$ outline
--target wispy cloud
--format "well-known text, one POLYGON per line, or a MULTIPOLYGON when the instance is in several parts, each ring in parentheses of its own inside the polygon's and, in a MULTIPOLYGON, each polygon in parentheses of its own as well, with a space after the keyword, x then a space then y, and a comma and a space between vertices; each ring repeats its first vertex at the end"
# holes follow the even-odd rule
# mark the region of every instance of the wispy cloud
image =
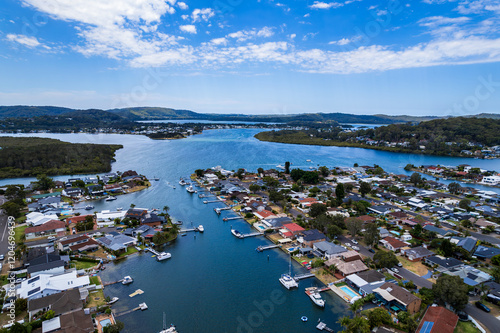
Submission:
MULTIPOLYGON (((6 39, 7 40, 15 43, 20 44, 29 48, 34 48, 39 46, 43 46, 38 40, 36 37, 31 36, 27 36, 19 34, 7 34, 6 39)), ((44 46, 44 47, 49 48, 48 46, 44 46)))
POLYGON ((179 27, 181 31, 193 34, 196 34, 197 32, 196 26, 194 25, 181 25, 179 27))

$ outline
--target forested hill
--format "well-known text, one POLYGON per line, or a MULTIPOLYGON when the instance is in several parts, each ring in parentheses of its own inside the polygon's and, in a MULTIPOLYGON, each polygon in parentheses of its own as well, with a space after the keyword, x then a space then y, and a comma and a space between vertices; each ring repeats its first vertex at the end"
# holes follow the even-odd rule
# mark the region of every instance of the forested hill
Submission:
POLYGON ((299 144, 334 146, 349 146, 392 151, 419 153, 437 155, 462 156, 477 156, 476 151, 481 151, 485 146, 490 147, 500 145, 500 119, 474 118, 456 117, 458 118, 438 119, 417 124, 393 124, 372 129, 362 129, 355 131, 345 131, 340 127, 326 129, 292 130, 271 131, 258 133, 255 137, 264 141, 299 144))
POLYGON ((30 106, 18 105, 16 106, 0 106, 0 119, 5 118, 12 118, 33 117, 47 115, 53 116, 71 112, 78 111, 74 109, 51 106, 30 106))
POLYGON ((0 137, 0 178, 6 178, 35 176, 39 174, 55 175, 68 174, 83 174, 107 172, 111 170, 111 164, 114 160, 115 151, 124 146, 118 145, 92 144, 75 144, 47 138, 25 137, 0 137))

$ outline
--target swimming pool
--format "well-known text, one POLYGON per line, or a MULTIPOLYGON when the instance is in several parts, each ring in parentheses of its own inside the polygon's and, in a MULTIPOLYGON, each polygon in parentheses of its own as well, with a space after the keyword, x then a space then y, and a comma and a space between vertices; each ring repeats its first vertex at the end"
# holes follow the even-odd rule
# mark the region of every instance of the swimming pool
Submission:
POLYGON ((99 322, 102 327, 105 327, 111 325, 111 323, 110 319, 104 319, 99 322))
POLYGON ((264 226, 258 225, 258 228, 262 230, 265 230, 266 228, 264 226))
POLYGON ((341 286, 340 289, 348 295, 349 295, 349 297, 353 298, 360 295, 356 294, 353 290, 346 286, 341 286))

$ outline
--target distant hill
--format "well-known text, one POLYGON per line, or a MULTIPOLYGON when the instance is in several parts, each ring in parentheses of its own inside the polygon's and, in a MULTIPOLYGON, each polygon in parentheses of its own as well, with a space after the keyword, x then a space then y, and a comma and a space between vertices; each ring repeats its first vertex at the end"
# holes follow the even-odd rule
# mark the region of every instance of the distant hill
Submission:
MULTIPOLYGON (((309 122, 311 123, 326 122, 374 124, 388 124, 412 122, 415 123, 447 117, 423 116, 425 117, 401 115, 396 116, 379 114, 375 115, 359 115, 344 113, 310 113, 278 115, 216 114, 199 113, 188 110, 179 110, 170 108, 154 107, 139 107, 104 110, 78 110, 66 108, 47 106, 0 106, 0 119, 11 118, 28 118, 40 116, 55 116, 71 114, 72 117, 83 116, 89 123, 93 122, 90 118, 97 116, 97 112, 101 112, 98 118, 102 120, 118 122, 119 118, 112 119, 112 115, 119 117, 124 121, 153 120, 161 120, 198 119, 216 121, 237 121, 260 122, 292 123, 309 122)), ((500 119, 500 114, 488 114, 485 113, 470 117, 500 119)))

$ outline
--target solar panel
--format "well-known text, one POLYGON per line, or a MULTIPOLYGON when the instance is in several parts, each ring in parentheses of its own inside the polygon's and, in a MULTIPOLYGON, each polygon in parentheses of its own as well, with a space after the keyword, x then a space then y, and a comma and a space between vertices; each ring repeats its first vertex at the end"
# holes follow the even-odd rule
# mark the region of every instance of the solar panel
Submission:
POLYGON ((434 322, 431 322, 425 321, 419 333, 430 333, 434 324, 434 322))

